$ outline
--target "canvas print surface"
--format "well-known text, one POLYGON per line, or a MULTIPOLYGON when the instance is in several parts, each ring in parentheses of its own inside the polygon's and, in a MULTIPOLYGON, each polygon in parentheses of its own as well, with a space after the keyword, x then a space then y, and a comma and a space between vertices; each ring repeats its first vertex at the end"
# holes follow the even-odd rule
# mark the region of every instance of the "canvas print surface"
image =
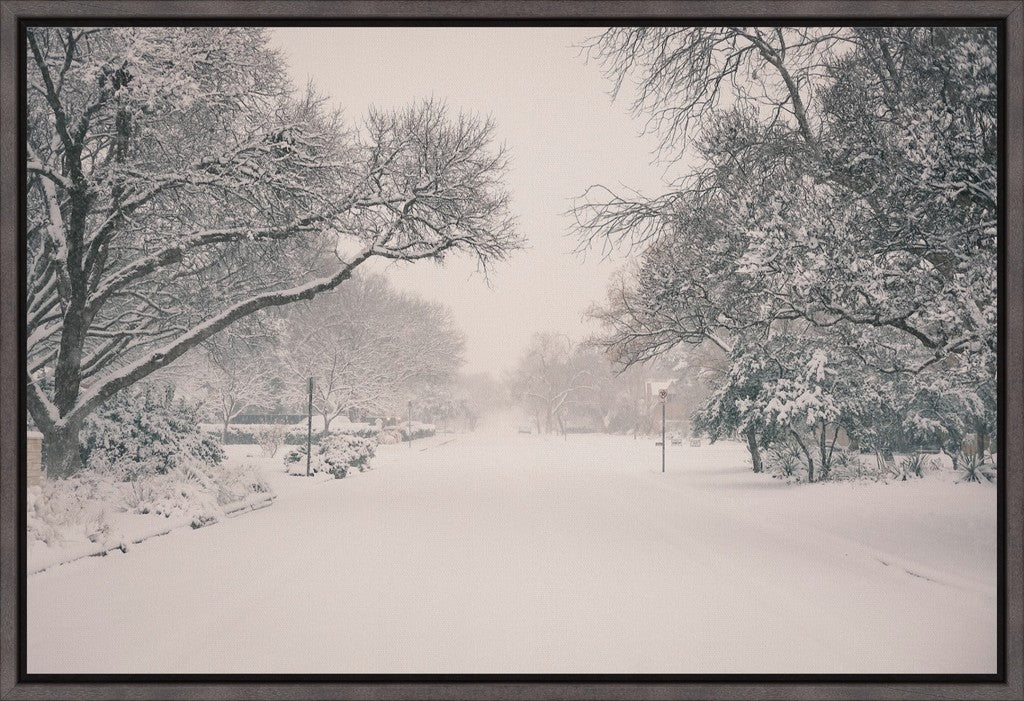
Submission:
POLYGON ((27 672, 48 674, 995 674, 997 662, 997 266, 998 41, 993 26, 860 26, 449 27, 29 26, 25 35, 25 402, 27 413, 27 672))

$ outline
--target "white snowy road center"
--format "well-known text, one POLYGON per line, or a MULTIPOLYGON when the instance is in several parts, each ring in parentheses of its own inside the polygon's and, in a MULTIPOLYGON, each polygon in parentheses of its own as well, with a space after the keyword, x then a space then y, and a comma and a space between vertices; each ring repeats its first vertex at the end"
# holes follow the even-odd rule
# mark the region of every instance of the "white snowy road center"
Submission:
POLYGON ((183 529, 107 557, 80 560, 28 578, 28 672, 39 673, 993 673, 996 668, 996 490, 992 485, 956 484, 940 475, 892 484, 789 484, 751 473, 740 444, 668 448, 668 473, 660 474, 660 451, 650 439, 600 436, 464 435, 380 448, 372 471, 326 482, 283 475, 280 459, 259 459, 256 446, 231 446, 230 459, 262 464, 280 496, 272 507, 197 530, 183 529))

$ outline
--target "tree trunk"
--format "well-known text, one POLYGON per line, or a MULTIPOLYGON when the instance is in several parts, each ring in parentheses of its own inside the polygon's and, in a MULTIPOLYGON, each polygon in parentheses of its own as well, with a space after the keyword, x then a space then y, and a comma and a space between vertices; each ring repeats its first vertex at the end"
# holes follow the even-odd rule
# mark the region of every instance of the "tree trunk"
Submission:
POLYGON ((223 420, 222 431, 222 444, 226 445, 229 428, 230 418, 225 417, 223 420))
POLYGON ((758 473, 763 473, 763 465, 756 439, 756 433, 752 428, 748 428, 744 433, 746 439, 748 450, 751 456, 753 472, 758 473))
POLYGON ((43 433, 41 457, 42 464, 46 471, 48 478, 66 478, 79 471, 83 468, 79 435, 81 428, 81 422, 59 424, 52 429, 43 433))
POLYGON ((977 457, 979 463, 983 462, 985 455, 985 446, 987 435, 986 425, 982 422, 977 422, 975 428, 977 457))
POLYGON ((826 432, 827 428, 826 423, 823 419, 820 425, 819 447, 820 457, 819 465, 820 465, 819 475, 822 480, 828 480, 830 469, 830 457, 826 445, 826 432))
POLYGON ((814 460, 805 444, 797 432, 791 430, 791 434, 804 454, 807 461, 808 473, 808 483, 814 482, 814 460))

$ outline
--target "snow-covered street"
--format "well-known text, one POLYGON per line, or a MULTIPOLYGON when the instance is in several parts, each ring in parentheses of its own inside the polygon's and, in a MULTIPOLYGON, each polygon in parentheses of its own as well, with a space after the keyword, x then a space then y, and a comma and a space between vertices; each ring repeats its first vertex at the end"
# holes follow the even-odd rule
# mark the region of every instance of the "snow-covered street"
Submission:
POLYGON ((107 557, 87 558, 28 577, 28 672, 37 673, 992 673, 996 664, 996 489, 990 484, 957 484, 945 473, 905 482, 794 485, 750 472, 742 445, 669 446, 667 474, 660 473, 660 449, 645 437, 472 434, 436 437, 413 444, 380 446, 373 470, 340 480, 285 477, 280 459, 263 459, 255 446, 229 446, 230 460, 258 463, 279 495, 274 506, 197 530, 181 529, 107 557))

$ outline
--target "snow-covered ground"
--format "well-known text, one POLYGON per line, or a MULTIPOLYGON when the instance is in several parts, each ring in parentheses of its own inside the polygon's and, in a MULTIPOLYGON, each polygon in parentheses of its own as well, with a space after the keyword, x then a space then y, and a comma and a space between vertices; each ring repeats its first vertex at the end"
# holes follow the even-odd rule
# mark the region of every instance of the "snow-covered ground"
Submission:
POLYGON ((741 445, 670 446, 665 475, 653 440, 598 436, 553 437, 478 433, 380 447, 373 470, 340 481, 286 477, 279 459, 262 459, 256 446, 228 446, 230 459, 263 465, 278 496, 274 506, 198 530, 182 529, 103 558, 87 558, 33 575, 28 580, 28 671, 32 673, 634 673, 992 673, 996 667, 996 489, 988 484, 954 484, 950 474, 903 482, 794 485, 751 473, 741 445))

